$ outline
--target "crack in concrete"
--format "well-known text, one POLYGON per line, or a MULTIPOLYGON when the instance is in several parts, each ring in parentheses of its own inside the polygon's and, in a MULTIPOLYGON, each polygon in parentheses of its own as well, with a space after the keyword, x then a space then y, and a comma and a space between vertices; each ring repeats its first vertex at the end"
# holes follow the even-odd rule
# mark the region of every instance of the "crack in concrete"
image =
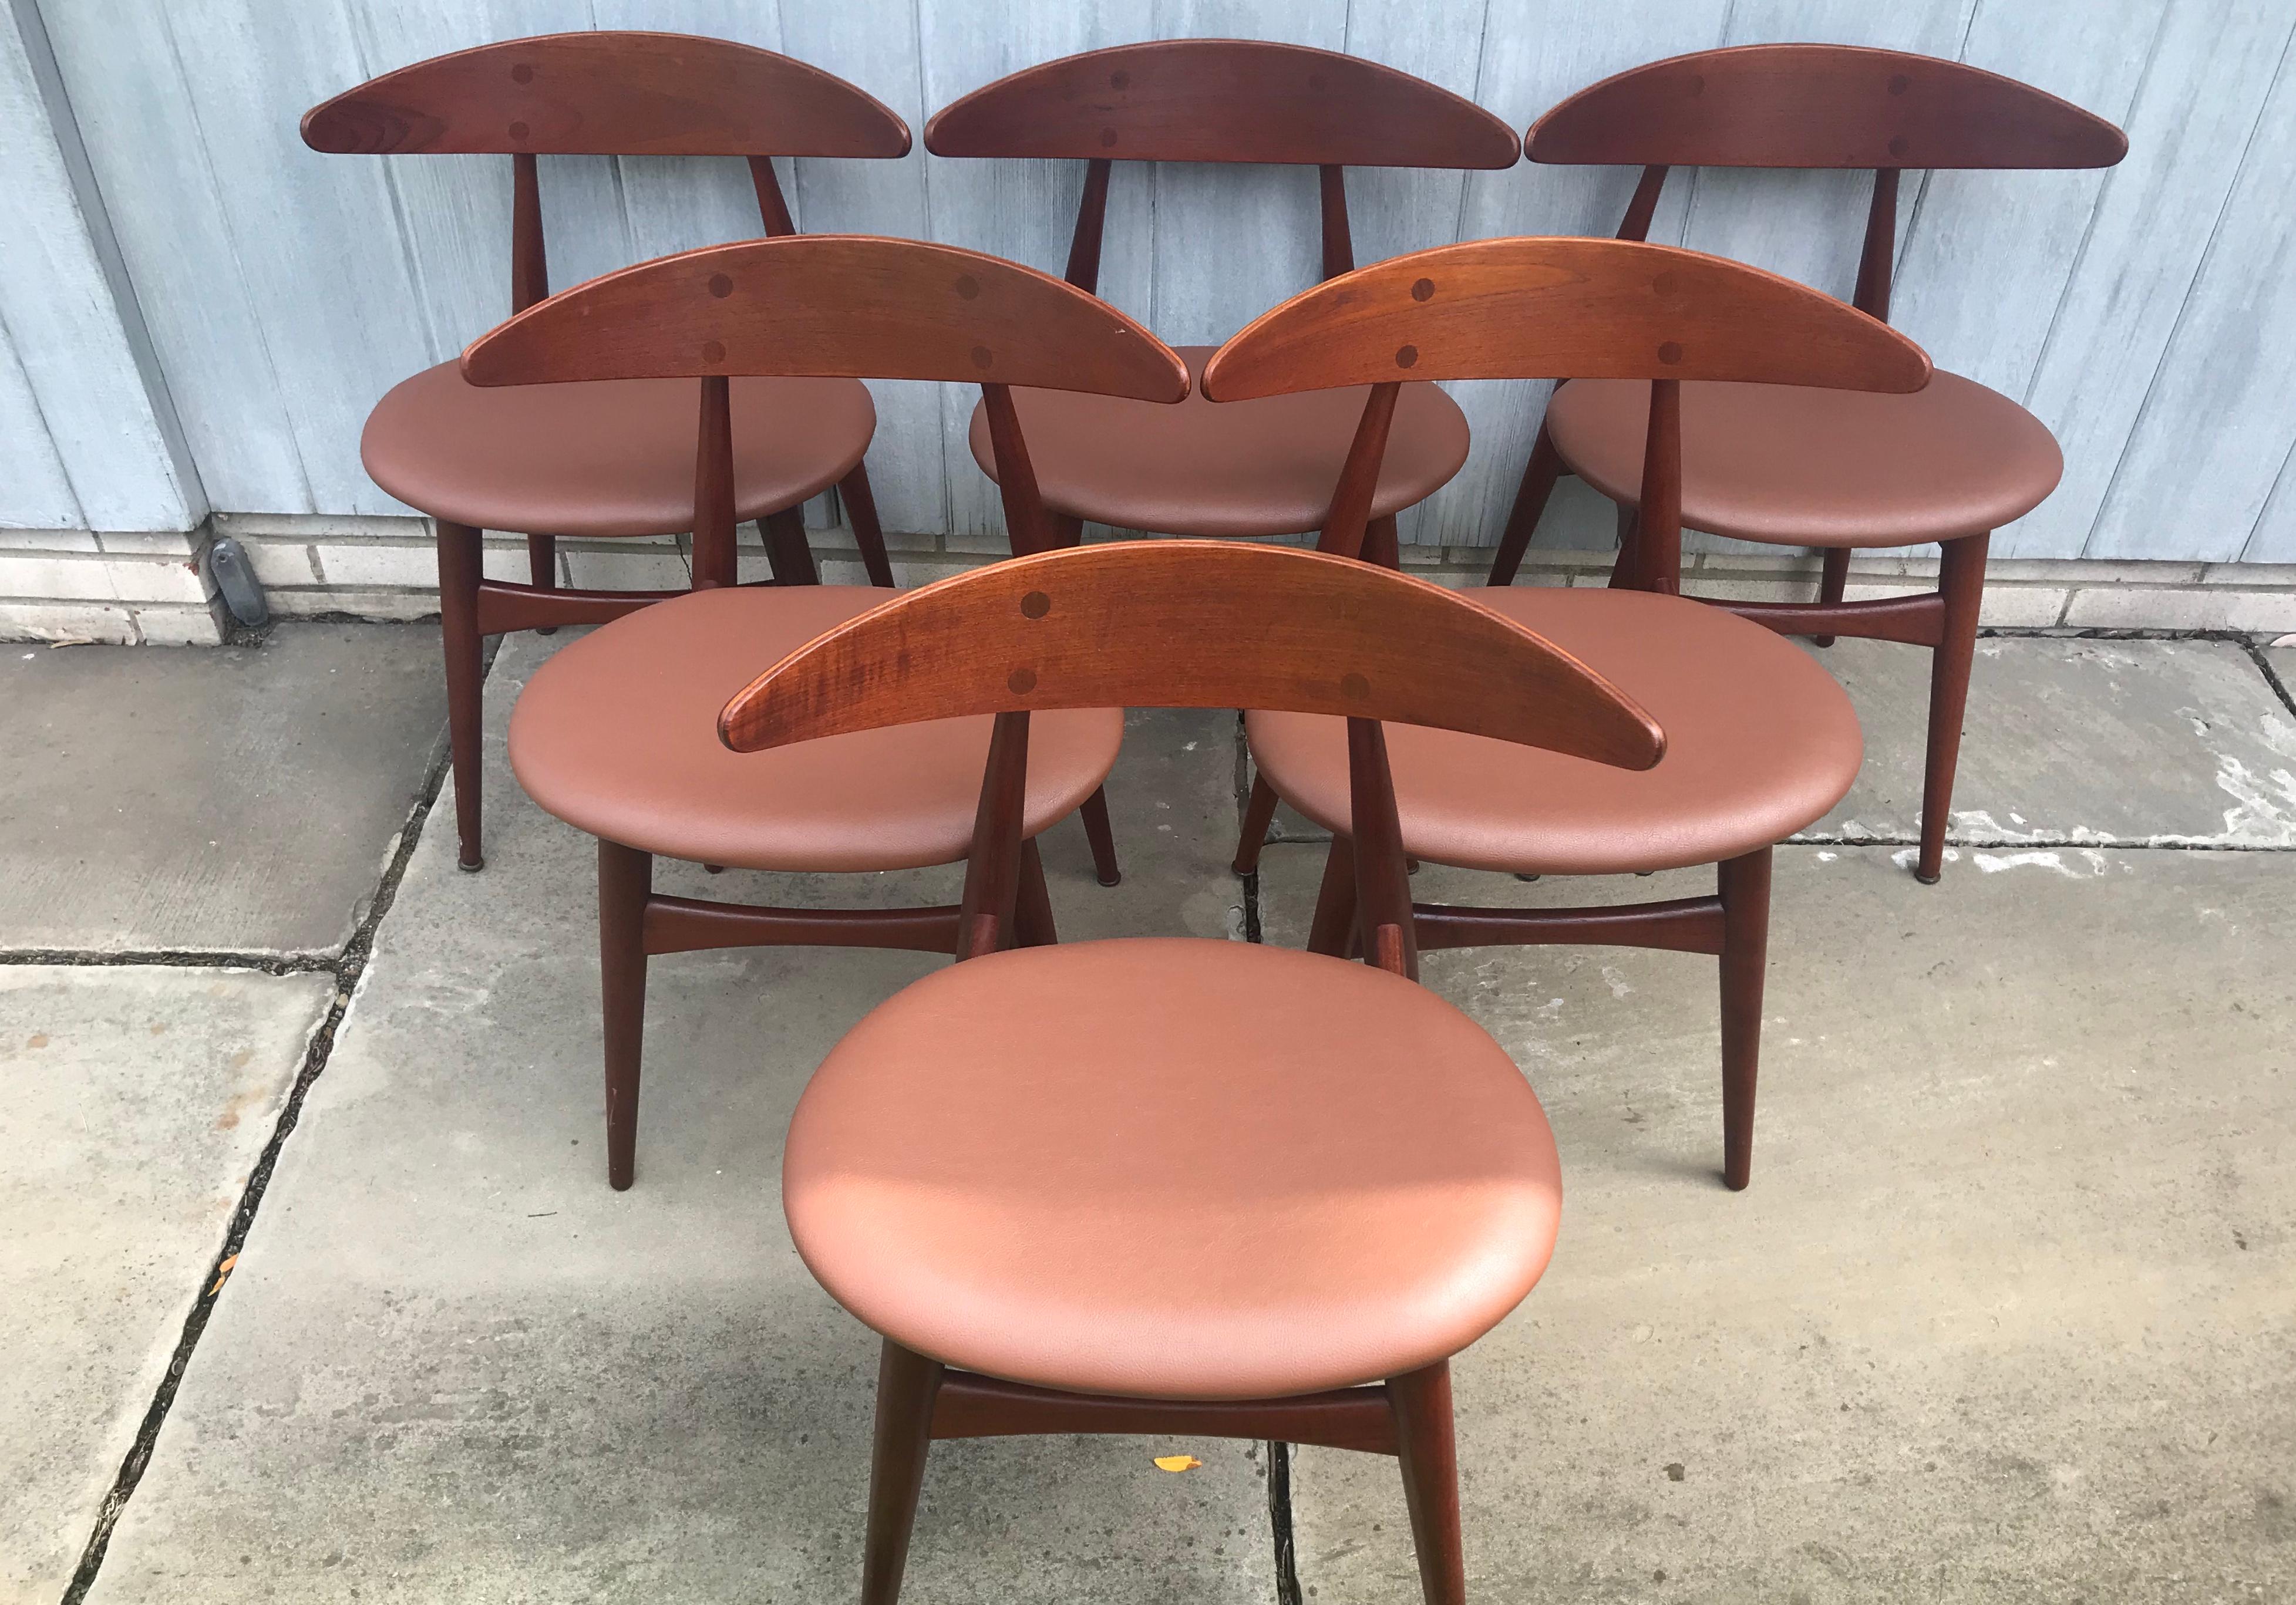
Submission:
POLYGON ((2296 715, 2296 700, 2263 649, 2252 635, 2238 637, 2238 643, 2254 664, 2284 707, 2292 715, 2296 715))
POLYGON ((0 965, 88 967, 136 967, 207 968, 253 970, 274 976, 336 972, 343 962, 342 954, 320 953, 287 954, 259 951, 218 950, 166 950, 0 949, 0 965))
POLYGON ((119 1518, 141 1481, 196 1347, 227 1282, 222 1268, 243 1249, 283 1146, 298 1122, 307 1093, 327 1066, 344 1018, 367 966, 377 929, 393 905, 448 770, 447 758, 436 754, 365 911, 338 956, 288 957, 272 954, 158 952, 118 954, 0 953, 0 962, 96 965, 159 964, 258 970, 269 974, 330 973, 338 983, 325 1014, 311 1036, 301 1069, 238 1203, 220 1247, 203 1274, 168 1367, 97 1518, 61 1605, 81 1605, 96 1578, 119 1518))

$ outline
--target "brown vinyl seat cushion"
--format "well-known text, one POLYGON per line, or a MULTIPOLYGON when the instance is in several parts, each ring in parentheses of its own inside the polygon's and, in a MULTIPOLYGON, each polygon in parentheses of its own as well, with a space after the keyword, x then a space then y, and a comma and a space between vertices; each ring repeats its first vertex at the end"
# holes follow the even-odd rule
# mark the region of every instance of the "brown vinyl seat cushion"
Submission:
MULTIPOLYGON (((2030 512, 2054 490, 2062 473, 2062 455, 2048 430, 2016 402, 1968 379, 1939 370, 1922 392, 1882 394, 1760 384, 1693 382, 1682 385, 1682 522, 1697 530, 1770 544, 1849 547, 1903 545, 1992 531, 2030 512)), ((1546 425, 1563 463, 1613 502, 1638 504, 1647 422, 1648 381, 1577 380, 1560 388, 1550 405, 1546 425)))
MULTIPOLYGON (((1468 590, 1462 594, 1520 622, 1575 655, 1640 702, 1666 732, 1666 752, 1654 768, 1636 773, 1492 739, 1392 724, 1385 731, 1406 851, 1431 862, 1509 872, 1583 874, 1638 872, 1715 863, 1778 841, 1820 818, 1849 789, 1862 760, 1862 735, 1847 694, 1806 651, 1761 626, 1696 600, 1631 591, 1526 586, 1468 590)), ((1255 711, 1246 715, 1251 756, 1277 793, 1317 823, 1345 835, 1350 825, 1344 722, 1335 717, 1255 711)))
MULTIPOLYGON (((700 381, 693 379, 641 379, 504 387, 473 387, 451 361, 418 373, 390 390, 371 414, 362 438, 362 460, 376 485, 434 518, 482 528, 575 536, 627 536, 681 533, 693 529, 700 381)), ((853 380, 739 377, 729 385, 737 520, 748 520, 795 505, 840 481, 865 456, 876 421, 866 387, 853 380)))
MULTIPOLYGON (((716 731, 718 715, 732 694, 802 643, 886 600, 891 593, 865 586, 754 586, 696 592, 645 607, 564 646, 531 676, 512 714, 509 757, 521 785, 545 810, 594 835, 660 856, 725 865, 790 872, 881 871, 955 862, 968 854, 993 720, 989 716, 930 722, 832 737, 745 756, 724 748, 716 731)), ((1114 709, 1041 712, 1031 720, 1026 829, 1032 836, 1073 811, 1103 782, 1119 753, 1123 712, 1114 709)))
MULTIPOLYGON (((1367 385, 1215 405, 1201 396, 1201 370, 1216 347, 1177 347, 1190 369, 1192 389, 1184 402, 1170 405, 1097 396, 1017 389, 1012 393, 1042 498, 1050 511, 1147 533, 1203 537, 1241 537, 1305 533, 1321 529, 1369 391, 1367 385)), ((1431 383, 1405 384, 1399 393, 1371 516, 1390 516, 1432 494, 1457 472, 1469 454, 1469 427, 1455 401, 1431 383)), ((996 470, 984 411, 976 405, 969 435, 975 460, 993 480, 996 470)))
POLYGON ((1554 1140, 1537 1098, 1505 1051, 1460 1011, 1418 985, 1362 965, 1297 951, 1207 939, 1129 938, 1004 952, 932 973, 872 1011, 834 1049, 802 1094, 789 1134, 783 1171, 785 1215, 800 1253, 825 1288, 866 1325, 931 1358, 1009 1380, 1087 1393, 1201 1400, 1283 1396, 1376 1380, 1457 1353, 1505 1316, 1536 1282, 1553 1252, 1562 1195, 1554 1140))

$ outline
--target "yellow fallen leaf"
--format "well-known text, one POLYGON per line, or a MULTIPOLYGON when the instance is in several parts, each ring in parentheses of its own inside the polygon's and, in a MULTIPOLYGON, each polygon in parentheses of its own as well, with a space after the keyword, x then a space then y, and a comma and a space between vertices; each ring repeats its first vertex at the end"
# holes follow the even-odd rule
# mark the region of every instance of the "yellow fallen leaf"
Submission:
POLYGON ((1194 1456, 1186 1454, 1155 1457, 1153 1463, 1160 1469, 1168 1472, 1177 1473, 1199 1468, 1202 1462, 1194 1456))
POLYGON ((207 1293, 211 1298, 220 1290, 236 1263, 238 1256, 234 1255, 223 1260, 218 1265, 216 1281, 207 1293))

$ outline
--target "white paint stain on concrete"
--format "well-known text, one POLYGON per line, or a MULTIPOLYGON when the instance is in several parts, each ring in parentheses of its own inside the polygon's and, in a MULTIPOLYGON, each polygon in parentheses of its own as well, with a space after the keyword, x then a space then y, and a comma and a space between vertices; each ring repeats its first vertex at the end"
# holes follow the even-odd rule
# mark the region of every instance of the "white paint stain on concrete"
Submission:
POLYGON ((2003 854, 1978 851, 1972 854, 1972 861, 1980 871, 1989 874, 2014 869, 2030 867, 2046 868, 2075 880, 2104 875, 2109 864, 2104 855, 2093 849, 2079 849, 2076 855, 2080 864, 2068 864, 2065 853, 2055 850, 2031 850, 2003 854))

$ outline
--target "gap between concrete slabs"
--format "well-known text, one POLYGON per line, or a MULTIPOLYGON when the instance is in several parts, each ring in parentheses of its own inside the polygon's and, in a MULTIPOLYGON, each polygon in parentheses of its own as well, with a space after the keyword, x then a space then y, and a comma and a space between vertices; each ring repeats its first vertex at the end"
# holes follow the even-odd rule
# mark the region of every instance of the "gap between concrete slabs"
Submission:
POLYGON ((198 1295, 187 1315, 167 1370, 98 1514, 62 1605, 79 1605, 95 1581, 118 1518, 134 1494, 212 1311, 228 1282, 224 1269, 242 1251, 282 1150, 299 1120, 308 1090, 324 1069, 344 1015, 365 968, 376 929, 387 916, 447 773, 447 757, 438 751, 401 827, 373 896, 340 953, 333 958, 219 953, 12 953, 0 956, 0 962, 109 966, 155 966, 253 969, 273 975, 325 972, 336 978, 336 989, 306 1052, 304 1061, 229 1223, 222 1243, 202 1274, 198 1295))

